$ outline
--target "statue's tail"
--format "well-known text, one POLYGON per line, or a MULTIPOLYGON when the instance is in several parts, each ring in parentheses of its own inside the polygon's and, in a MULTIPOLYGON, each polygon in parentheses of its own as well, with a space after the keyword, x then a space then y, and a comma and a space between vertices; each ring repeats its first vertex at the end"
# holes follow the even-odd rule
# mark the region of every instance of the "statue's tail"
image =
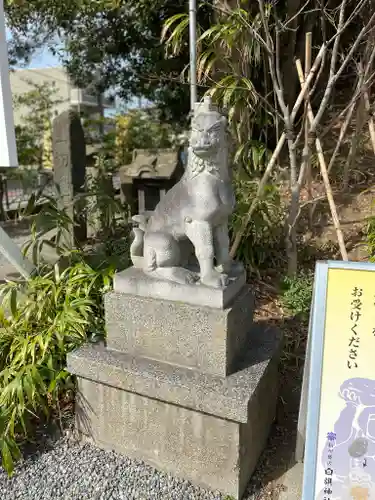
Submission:
POLYGON ((137 215, 132 217, 132 221, 139 225, 133 228, 134 239, 130 247, 131 260, 135 268, 142 268, 144 259, 143 255, 144 243, 144 235, 146 228, 148 218, 143 215, 137 215))

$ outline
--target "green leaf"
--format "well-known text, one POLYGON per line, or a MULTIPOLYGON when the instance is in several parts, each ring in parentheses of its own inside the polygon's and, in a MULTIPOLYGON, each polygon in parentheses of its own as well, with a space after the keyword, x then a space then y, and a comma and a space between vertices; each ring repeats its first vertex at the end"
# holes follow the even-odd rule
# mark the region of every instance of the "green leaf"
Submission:
MULTIPOLYGON (((189 19, 188 14, 184 13, 180 13, 170 17, 164 24, 161 34, 161 40, 164 41, 169 30, 171 30, 172 26, 178 22, 180 21, 179 25, 176 28, 181 27, 181 21, 184 22, 189 22, 189 19)), ((177 29, 175 28, 174 32, 177 29)))
POLYGON ((170 47, 173 54, 177 54, 180 50, 183 42, 183 37, 186 32, 189 25, 189 15, 185 14, 178 14, 174 16, 167 20, 163 28, 161 40, 165 42, 166 47, 167 51, 170 47), (174 28, 168 39, 166 39, 167 32, 171 30, 172 26, 178 22, 180 21, 174 28))
POLYGON ((10 295, 10 305, 11 311, 13 318, 16 318, 17 314, 17 292, 16 288, 12 288, 10 295))
POLYGON ((14 464, 12 455, 7 442, 3 437, 1 440, 0 438, 0 444, 2 459, 2 464, 5 470, 8 474, 10 477, 13 473, 14 469, 14 464))

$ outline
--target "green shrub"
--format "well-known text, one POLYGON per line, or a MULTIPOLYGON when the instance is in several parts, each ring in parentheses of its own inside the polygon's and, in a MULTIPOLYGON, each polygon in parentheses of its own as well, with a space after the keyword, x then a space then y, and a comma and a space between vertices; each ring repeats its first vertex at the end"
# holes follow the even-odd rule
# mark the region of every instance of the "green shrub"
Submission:
MULTIPOLYGON (((74 222, 65 209, 59 209, 55 200, 48 198, 48 203, 34 216, 31 241, 25 245, 24 252, 29 251, 38 271, 26 281, 8 282, 0 286, 0 298, 2 302, 0 310, 0 448, 3 468, 11 475, 15 462, 20 456, 20 444, 31 437, 37 421, 60 415, 60 402, 75 393, 74 379, 66 370, 66 355, 85 342, 103 339, 105 331, 103 295, 112 288, 113 266, 109 264, 111 256, 97 254, 95 259, 76 242, 74 247, 69 235, 74 222), (42 255, 46 245, 53 247, 59 260, 53 265, 46 263, 42 255)), ((32 196, 27 211, 32 213, 36 198, 32 196)))
POLYGON ((285 277, 282 284, 282 292, 281 299, 283 307, 293 316, 298 316, 305 320, 309 317, 312 297, 313 285, 313 273, 309 272, 301 272, 295 277, 285 277))
MULTIPOLYGON (((277 187, 272 185, 268 185, 248 225, 247 230, 237 251, 236 258, 244 263, 245 267, 253 272, 266 269, 271 267, 275 268, 283 266, 282 259, 284 244, 284 210, 281 203, 279 191, 277 187)), ((256 180, 249 179, 248 176, 241 177, 237 172, 234 178, 234 184, 236 199, 236 208, 231 220, 230 231, 234 235, 241 226, 243 221, 247 216, 250 205, 256 194, 258 184, 256 180)))
POLYGON ((118 166, 126 165, 132 161, 132 154, 135 149, 148 149, 169 148, 175 146, 177 142, 177 136, 183 131, 181 127, 176 124, 173 125, 161 122, 158 109, 150 108, 151 109, 130 110, 124 114, 117 115, 115 119, 117 125, 116 129, 115 148, 117 158, 116 162, 118 166))
POLYGON ((14 461, 20 456, 18 444, 29 435, 34 421, 41 415, 49 418, 54 409, 59 407, 59 402, 65 393, 75 387, 72 378, 65 368, 67 354, 88 340, 94 341, 104 337, 104 328, 103 293, 111 289, 113 271, 109 269, 97 271, 81 260, 62 270, 59 264, 49 269, 45 268, 26 282, 10 282, 0 287, 0 293, 3 303, 0 320, 0 446, 2 457, 2 465, 8 473, 12 473, 14 461))
POLYGON ((96 228, 102 241, 107 241, 114 238, 118 229, 127 226, 127 221, 129 217, 128 206, 123 204, 116 195, 113 183, 113 175, 116 171, 114 161, 102 154, 98 154, 95 163, 95 175, 91 174, 87 176, 87 192, 82 196, 76 198, 75 205, 76 212, 84 210, 87 218, 87 223, 96 228))

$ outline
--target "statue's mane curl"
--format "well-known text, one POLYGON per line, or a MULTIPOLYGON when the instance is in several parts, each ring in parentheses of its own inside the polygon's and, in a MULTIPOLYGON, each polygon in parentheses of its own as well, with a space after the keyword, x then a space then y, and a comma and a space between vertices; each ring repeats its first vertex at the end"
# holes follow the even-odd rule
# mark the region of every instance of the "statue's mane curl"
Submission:
POLYGON ((220 175, 220 169, 216 162, 217 154, 213 155, 212 158, 202 159, 196 155, 191 151, 187 167, 187 173, 190 178, 195 177, 202 173, 207 172, 217 177, 221 176, 220 175))

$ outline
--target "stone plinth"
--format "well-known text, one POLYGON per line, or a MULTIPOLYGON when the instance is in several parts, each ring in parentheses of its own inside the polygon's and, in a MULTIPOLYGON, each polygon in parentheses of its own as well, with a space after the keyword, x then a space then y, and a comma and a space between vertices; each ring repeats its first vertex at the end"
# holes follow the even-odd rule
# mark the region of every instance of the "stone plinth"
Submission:
POLYGON ((68 355, 68 369, 78 377, 76 417, 77 428, 81 436, 101 446, 144 460, 157 467, 209 488, 240 499, 265 445, 274 416, 277 398, 277 374, 280 340, 278 331, 253 325, 253 297, 246 283, 246 275, 242 264, 230 261, 228 219, 234 208, 234 192, 230 181, 227 127, 226 119, 207 97, 194 108, 187 167, 182 179, 164 195, 152 213, 142 213, 135 217, 134 239, 130 248, 131 259, 136 268, 130 268, 116 275, 114 281, 114 291, 105 297, 105 311, 107 338, 107 346, 86 346, 68 355), (194 251, 197 270, 189 256, 189 245, 194 251), (229 276, 220 271, 230 267, 229 276))
POLYGON ((236 370, 236 361, 251 338, 251 329, 254 305, 253 296, 248 286, 244 286, 235 300, 224 309, 216 309, 208 307, 200 307, 180 302, 176 302, 136 296, 115 291, 106 295, 105 302, 107 337, 107 347, 114 350, 195 369, 211 374, 225 376, 236 370))
POLYGON ((275 411, 277 396, 277 367, 281 336, 278 331, 253 324, 251 339, 238 362, 238 371, 225 378, 170 364, 109 350, 103 346, 88 345, 68 355, 68 369, 78 376, 78 391, 76 407, 76 418, 77 428, 82 438, 92 441, 101 447, 115 450, 128 456, 139 458, 159 468, 214 490, 219 490, 237 499, 241 498, 266 442, 275 411))
POLYGON ((170 301, 180 302, 193 305, 210 307, 217 309, 222 309, 228 306, 239 293, 246 282, 246 275, 244 269, 241 267, 229 277, 229 283, 224 289, 215 289, 198 283, 192 284, 182 284, 155 278, 146 274, 140 269, 131 267, 115 275, 114 282, 114 290, 117 292, 147 298, 153 298, 170 301))

